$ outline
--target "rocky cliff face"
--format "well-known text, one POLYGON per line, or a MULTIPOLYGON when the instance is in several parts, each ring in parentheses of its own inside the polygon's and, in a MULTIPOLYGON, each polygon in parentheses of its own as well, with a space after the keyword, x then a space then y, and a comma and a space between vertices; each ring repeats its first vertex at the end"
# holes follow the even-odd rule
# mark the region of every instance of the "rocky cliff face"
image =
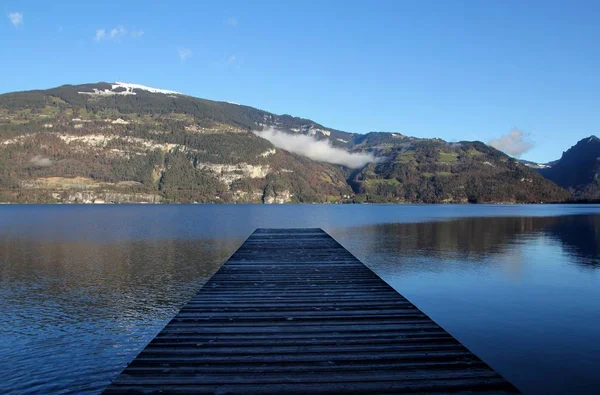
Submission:
POLYGON ((136 193, 96 192, 92 191, 79 191, 81 192, 53 193, 53 198, 55 198, 57 202, 64 203, 105 204, 138 203, 161 203, 162 199, 160 195, 136 193))

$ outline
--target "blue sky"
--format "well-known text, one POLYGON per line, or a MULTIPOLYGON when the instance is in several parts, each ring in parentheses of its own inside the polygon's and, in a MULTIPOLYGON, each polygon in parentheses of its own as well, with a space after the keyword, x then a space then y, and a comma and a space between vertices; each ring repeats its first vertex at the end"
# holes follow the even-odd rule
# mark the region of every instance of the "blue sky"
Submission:
POLYGON ((533 147, 521 157, 536 161, 551 161, 581 138, 600 133, 600 3, 596 1, 422 1, 213 1, 139 1, 63 2, 4 0, 0 5, 0 70, 0 93, 98 81, 124 81, 180 91, 198 97, 242 103, 280 114, 285 113, 308 118, 329 127, 352 132, 386 131, 421 137, 438 137, 449 141, 476 140, 487 142, 504 136, 510 146, 513 138, 526 140, 522 148, 533 147))

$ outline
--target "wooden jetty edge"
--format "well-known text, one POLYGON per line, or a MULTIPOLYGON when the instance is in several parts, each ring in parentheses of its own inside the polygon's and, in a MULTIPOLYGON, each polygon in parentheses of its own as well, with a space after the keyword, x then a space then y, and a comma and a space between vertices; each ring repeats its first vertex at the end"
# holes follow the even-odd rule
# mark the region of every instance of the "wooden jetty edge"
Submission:
POLYGON ((257 229, 191 300, 125 369, 106 390, 105 394, 158 392, 239 394, 294 393, 354 393, 518 393, 517 389, 402 296, 320 228, 298 229, 257 229))

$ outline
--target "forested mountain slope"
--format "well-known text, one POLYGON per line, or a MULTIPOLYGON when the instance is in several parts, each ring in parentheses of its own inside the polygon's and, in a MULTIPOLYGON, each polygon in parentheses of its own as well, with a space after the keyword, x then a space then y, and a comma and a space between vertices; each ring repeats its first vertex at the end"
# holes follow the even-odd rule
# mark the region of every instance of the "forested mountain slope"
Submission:
POLYGON ((353 134, 325 127, 310 120, 272 113, 237 104, 200 99, 174 92, 120 83, 98 83, 0 95, 0 202, 262 202, 266 203, 311 202, 538 202, 562 201, 568 198, 567 192, 539 174, 504 154, 480 142, 447 143, 438 139, 419 139, 392 133, 353 134), (368 153, 373 162, 358 168, 349 168, 305 157, 312 141, 326 141, 332 146, 350 153, 368 153), (283 133, 284 138, 303 135, 312 137, 301 155, 279 148, 254 133, 268 128, 283 133))

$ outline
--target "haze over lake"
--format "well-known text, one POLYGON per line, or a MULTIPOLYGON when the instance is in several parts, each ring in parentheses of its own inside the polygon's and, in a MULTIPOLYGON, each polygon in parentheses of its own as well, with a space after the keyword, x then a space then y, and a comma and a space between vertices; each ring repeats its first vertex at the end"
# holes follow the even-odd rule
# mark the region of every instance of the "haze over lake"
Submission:
POLYGON ((0 206, 0 393, 100 393, 257 227, 321 227, 424 312, 525 393, 594 393, 600 384, 597 369, 600 364, 600 206, 554 205, 550 206, 354 205, 198 205, 190 206, 0 206))

